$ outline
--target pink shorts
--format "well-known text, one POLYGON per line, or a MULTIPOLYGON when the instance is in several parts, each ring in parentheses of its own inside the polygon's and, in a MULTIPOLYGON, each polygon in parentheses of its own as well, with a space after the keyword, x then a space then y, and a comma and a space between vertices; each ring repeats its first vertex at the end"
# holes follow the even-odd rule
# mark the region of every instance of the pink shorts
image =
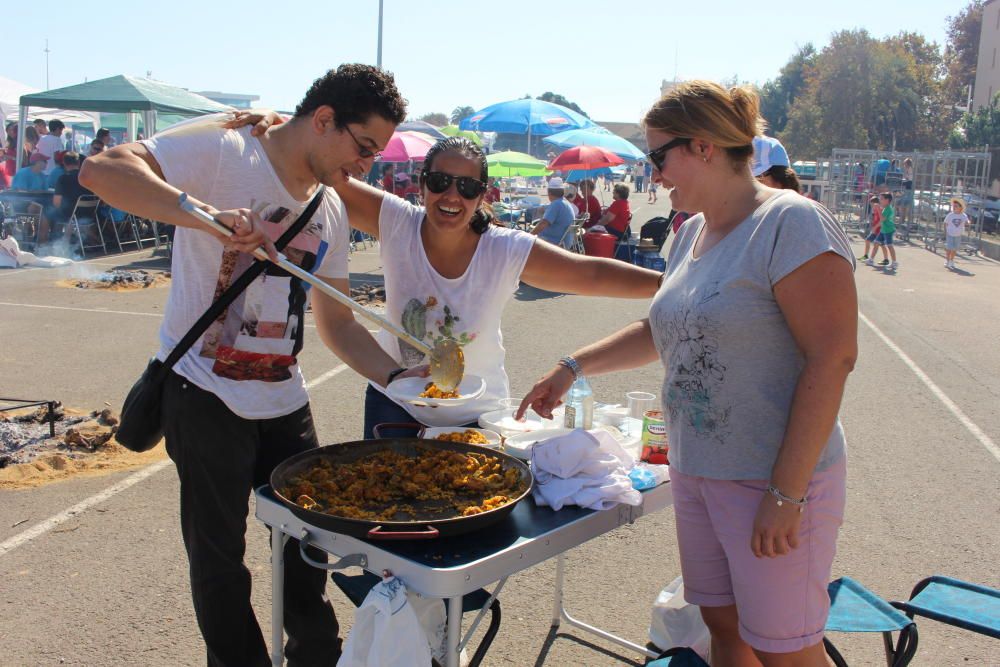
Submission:
POLYGON ((769 653, 792 653, 821 641, 829 610, 828 584, 836 548, 837 533, 843 519, 846 491, 846 458, 814 475, 807 490, 808 503, 803 514, 799 534, 799 547, 789 553, 775 558, 755 557, 750 548, 753 521, 768 483, 763 480, 719 480, 690 476, 672 470, 671 475, 678 541, 686 601, 706 608, 736 605, 740 622, 740 635, 752 648, 769 653))

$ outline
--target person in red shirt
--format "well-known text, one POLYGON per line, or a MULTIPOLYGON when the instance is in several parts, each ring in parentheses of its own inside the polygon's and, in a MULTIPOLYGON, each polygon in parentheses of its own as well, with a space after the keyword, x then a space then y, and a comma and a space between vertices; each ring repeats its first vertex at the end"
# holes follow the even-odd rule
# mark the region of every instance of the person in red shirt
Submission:
POLYGON ((383 166, 382 188, 385 192, 395 194, 394 173, 394 165, 388 163, 383 166))
POLYGON ((582 226, 586 229, 593 226, 598 223, 602 215, 601 206, 598 200, 593 194, 595 184, 593 180, 587 179, 580 182, 580 193, 572 203, 577 207, 581 214, 585 213, 589 213, 589 220, 582 226))
POLYGON ((496 179, 491 176, 488 180, 488 187, 485 199, 486 203, 493 204, 499 202, 502 198, 501 192, 499 188, 496 184, 496 179))
POLYGON ((396 195, 414 204, 420 204, 420 188, 409 174, 398 174, 395 178, 396 195))
POLYGON ((630 192, 628 186, 624 184, 616 184, 613 189, 613 202, 599 220, 599 224, 603 225, 608 232, 620 240, 629 230, 629 224, 632 216, 628 200, 630 192))

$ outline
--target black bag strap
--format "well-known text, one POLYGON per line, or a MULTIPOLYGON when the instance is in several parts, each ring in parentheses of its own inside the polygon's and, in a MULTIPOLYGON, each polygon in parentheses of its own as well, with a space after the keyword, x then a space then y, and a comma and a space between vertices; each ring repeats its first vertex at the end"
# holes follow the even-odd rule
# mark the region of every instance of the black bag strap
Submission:
MULTIPOLYGON (((257 259, 239 278, 230 285, 197 321, 173 349, 164 362, 160 370, 160 374, 165 374, 187 351, 206 330, 222 311, 230 305, 265 269, 268 262, 257 259)), ((325 186, 321 184, 311 201, 296 220, 279 238, 274 245, 279 252, 300 232, 316 211, 324 196, 325 186)))

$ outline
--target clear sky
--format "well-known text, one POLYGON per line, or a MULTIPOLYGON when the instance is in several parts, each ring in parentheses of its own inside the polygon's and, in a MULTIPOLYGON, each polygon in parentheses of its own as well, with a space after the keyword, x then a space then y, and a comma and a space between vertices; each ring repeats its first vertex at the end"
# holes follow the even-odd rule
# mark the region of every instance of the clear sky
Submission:
MULTIPOLYGON (((580 105, 596 121, 636 121, 658 95, 661 79, 732 78, 761 83, 775 76, 797 47, 809 42, 821 49, 835 30, 865 28, 878 37, 910 29, 944 45, 946 17, 958 14, 967 0, 832 0, 788 2, 751 2, 744 0, 698 0, 654 2, 528 1, 384 0, 383 67, 393 72, 414 116, 464 105, 476 107, 551 90, 580 105)), ((84 4, 53 0, 41 3, 5 2, 0 74, 33 87, 46 88, 45 39, 49 40, 49 87, 55 88, 119 74, 145 75, 186 88, 261 95, 260 105, 292 110, 313 79, 341 62, 376 62, 378 0, 244 3, 182 0, 163 2, 103 2, 91 10, 84 4)))

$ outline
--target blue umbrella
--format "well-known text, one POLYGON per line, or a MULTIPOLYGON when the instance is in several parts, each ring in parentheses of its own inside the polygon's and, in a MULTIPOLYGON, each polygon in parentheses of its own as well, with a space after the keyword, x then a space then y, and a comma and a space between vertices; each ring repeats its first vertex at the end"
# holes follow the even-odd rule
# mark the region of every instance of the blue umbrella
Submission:
POLYGON ((544 142, 562 148, 571 148, 582 145, 594 146, 603 148, 627 160, 638 160, 643 159, 644 153, 632 143, 598 126, 594 128, 568 130, 543 138, 544 142))
POLYGON ((597 127, 595 123, 581 114, 560 105, 531 98, 525 98, 491 105, 462 120, 459 125, 460 129, 465 130, 487 131, 528 135, 528 144, 530 148, 531 135, 546 136, 572 129, 597 127))

